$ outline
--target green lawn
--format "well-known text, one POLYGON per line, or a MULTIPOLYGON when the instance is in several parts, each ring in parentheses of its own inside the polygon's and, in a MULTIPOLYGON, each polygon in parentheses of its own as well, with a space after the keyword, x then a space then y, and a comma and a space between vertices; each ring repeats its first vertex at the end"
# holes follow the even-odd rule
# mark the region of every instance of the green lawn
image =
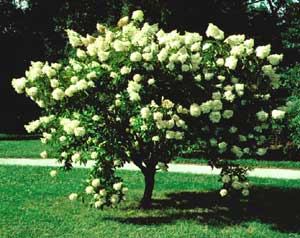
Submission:
POLYGON ((45 150, 49 151, 49 157, 55 156, 54 155, 54 153, 50 150, 52 149, 48 147, 40 142, 40 140, 0 140, 0 158, 40 158, 40 153, 45 150))
POLYGON ((0 140, 18 140, 35 139, 35 140, 41 137, 41 135, 35 134, 6 134, 0 133, 0 140))
POLYGON ((32 167, 0 166, 0 238, 42 238, 47 237, 72 238, 93 237, 126 238, 197 238, 201 237, 260 238, 269 238, 300 237, 300 183, 284 180, 256 179, 251 180, 254 185, 248 203, 232 207, 225 201, 220 198, 217 190, 220 185, 213 176, 161 173, 157 174, 157 182, 154 196, 155 200, 153 209, 144 211, 137 209, 139 199, 142 193, 143 181, 139 172, 120 171, 120 172, 129 188, 127 201, 117 209, 105 209, 104 211, 92 209, 78 201, 72 202, 68 201, 68 194, 77 190, 87 170, 78 169, 67 173, 60 172, 56 178, 51 178, 48 173, 52 168, 32 167))
MULTIPOLYGON (((296 161, 276 161, 260 160, 260 161, 253 159, 248 159, 246 160, 234 160, 233 163, 244 166, 252 167, 271 168, 283 168, 296 169, 300 169, 300 162, 296 161)), ((189 158, 178 158, 173 162, 178 163, 198 164, 207 164, 207 162, 205 159, 189 158)))
MULTIPOLYGON (((55 154, 50 148, 44 145, 38 140, 0 140, 0 158, 40 158, 40 152, 46 150, 48 151, 48 156, 54 158, 55 154)), ((259 161, 250 159, 248 160, 236 160, 235 162, 241 165, 253 167, 264 167, 285 168, 300 169, 300 162, 290 161, 259 161)), ((207 164, 207 161, 203 159, 185 158, 178 158, 173 162, 178 163, 182 163, 203 164, 207 164)))

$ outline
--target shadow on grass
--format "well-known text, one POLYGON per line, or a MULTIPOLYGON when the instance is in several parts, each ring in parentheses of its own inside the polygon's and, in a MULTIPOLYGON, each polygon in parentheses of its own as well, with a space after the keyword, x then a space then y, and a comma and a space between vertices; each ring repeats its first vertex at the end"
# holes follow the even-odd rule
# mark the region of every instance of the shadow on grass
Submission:
POLYGON ((300 232, 300 189, 286 189, 270 187, 253 187, 248 202, 234 202, 220 198, 218 191, 207 192, 205 193, 189 192, 171 193, 166 195, 167 199, 157 199, 153 201, 153 208, 137 216, 115 217, 108 219, 113 219, 123 223, 127 223, 139 225, 144 225, 163 224, 170 223, 176 220, 195 220, 202 224, 217 226, 221 227, 245 222, 256 221, 263 223, 272 225, 272 229, 284 232, 300 232))

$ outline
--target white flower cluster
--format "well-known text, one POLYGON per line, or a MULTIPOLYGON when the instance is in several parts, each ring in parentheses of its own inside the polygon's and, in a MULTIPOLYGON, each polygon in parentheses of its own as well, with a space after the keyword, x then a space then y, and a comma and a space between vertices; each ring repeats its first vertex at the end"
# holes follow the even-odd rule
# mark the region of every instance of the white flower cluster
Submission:
POLYGON ((78 137, 81 137, 85 135, 86 131, 84 127, 80 126, 80 121, 75 119, 76 120, 72 120, 67 118, 62 118, 60 121, 60 125, 63 126, 63 130, 69 135, 74 135, 78 137))
POLYGON ((281 110, 279 110, 275 109, 277 110, 272 110, 272 118, 276 120, 280 120, 284 118, 285 116, 285 111, 281 110))
POLYGON ((82 45, 83 43, 80 35, 74 31, 72 30, 68 30, 70 29, 66 30, 69 40, 70 44, 74 47, 78 47, 82 45))
POLYGON ((262 46, 257 47, 255 51, 256 52, 256 56, 261 59, 263 59, 267 57, 267 55, 268 57, 271 51, 271 46, 269 43, 268 45, 262 46))
POLYGON ((16 79, 14 79, 12 81, 12 85, 16 92, 20 94, 23 93, 26 85, 26 78, 24 77, 16 79))
POLYGON ((256 113, 256 115, 259 121, 263 122, 267 120, 269 116, 267 112, 263 111, 260 111, 256 113))
POLYGON ((224 32, 218 28, 218 27, 211 23, 210 22, 206 31, 206 33, 207 37, 211 37, 217 40, 223 40, 224 38, 224 32))
MULTIPOLYGON (((120 194, 123 194, 129 190, 125 187, 124 187, 122 182, 118 182, 114 183, 112 187, 114 189, 111 191, 107 191, 101 183, 100 179, 99 178, 95 178, 90 181, 90 185, 88 185, 85 189, 86 194, 91 195, 93 195, 94 201, 94 207, 96 208, 100 208, 104 206, 106 204, 111 202, 112 206, 116 206, 120 201, 120 194)), ((122 200, 125 200, 125 197, 123 196, 122 200)), ((75 200, 73 199, 69 198, 71 199, 69 200, 75 200)))
MULTIPOLYGON (((145 130, 148 128, 147 121, 154 121, 155 127, 159 130, 154 132, 156 134, 164 134, 165 138, 169 140, 173 139, 178 140, 182 140, 184 136, 184 132, 180 130, 186 130, 187 128, 186 122, 177 114, 185 114, 189 111, 181 106, 177 106, 176 110, 175 105, 171 100, 162 98, 161 102, 161 106, 157 105, 153 100, 151 104, 141 109, 141 117, 145 120, 144 124, 140 130, 145 130)), ((152 135, 152 141, 156 142, 160 140, 161 136, 157 135, 152 135)), ((136 120, 132 120, 133 123, 136 120)))
POLYGON ((27 125, 25 125, 25 128, 28 133, 30 133, 34 132, 42 125, 48 126, 46 125, 55 119, 55 116, 54 115, 50 115, 48 116, 43 116, 41 117, 37 120, 31 122, 27 125))
POLYGON ((238 176, 236 175, 232 176, 234 175, 224 174, 221 179, 224 184, 226 188, 224 188, 220 190, 220 194, 222 197, 227 196, 227 195, 229 191, 227 190, 240 190, 242 195, 246 197, 247 196, 249 196, 249 183, 245 181, 246 182, 241 182, 238 176))
POLYGON ((141 79, 141 76, 139 74, 135 74, 137 75, 134 75, 133 80, 129 81, 128 84, 127 91, 129 95, 130 100, 133 101, 139 101, 141 99, 139 94, 140 88, 141 90, 141 85, 139 83, 141 79))

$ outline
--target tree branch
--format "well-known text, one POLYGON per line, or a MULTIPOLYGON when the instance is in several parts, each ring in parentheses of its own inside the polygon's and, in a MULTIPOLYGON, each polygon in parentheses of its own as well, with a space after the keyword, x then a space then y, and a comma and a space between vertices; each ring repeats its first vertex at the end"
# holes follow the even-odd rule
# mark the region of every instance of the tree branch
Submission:
POLYGON ((274 16, 275 13, 275 9, 271 0, 267 0, 267 1, 269 5, 273 16, 274 16))
POLYGON ((279 0, 278 6, 276 8, 276 14, 282 6, 286 0, 279 0))
POLYGON ((256 0, 258 1, 250 2, 246 3, 246 5, 250 5, 255 4, 260 2, 264 2, 264 0, 256 0))
POLYGON ((141 160, 135 156, 134 156, 131 158, 134 164, 141 170, 143 174, 146 172, 146 167, 144 166, 143 165, 141 160))

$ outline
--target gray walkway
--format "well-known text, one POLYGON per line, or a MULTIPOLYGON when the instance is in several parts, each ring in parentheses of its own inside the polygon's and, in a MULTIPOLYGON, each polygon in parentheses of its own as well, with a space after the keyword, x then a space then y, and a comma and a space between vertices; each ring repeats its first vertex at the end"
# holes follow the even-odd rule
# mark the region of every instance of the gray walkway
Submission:
MULTIPOLYGON (((248 175, 254 177, 272 178, 279 179, 300 179, 300 170, 282 169, 273 169, 261 168, 257 168, 249 172, 248 175)), ((210 166, 201 165, 181 164, 169 164, 169 172, 189 173, 198 174, 218 175, 221 170, 215 169, 212 170, 210 166)), ((57 167, 62 165, 58 163, 57 164, 56 159, 0 159, 0 165, 9 165, 32 166, 38 166, 57 167)), ((127 170, 139 170, 135 165, 130 163, 125 165, 122 169, 127 170)), ((76 168, 89 168, 93 165, 93 161, 88 161, 87 166, 82 166, 78 164, 73 165, 76 168)))

